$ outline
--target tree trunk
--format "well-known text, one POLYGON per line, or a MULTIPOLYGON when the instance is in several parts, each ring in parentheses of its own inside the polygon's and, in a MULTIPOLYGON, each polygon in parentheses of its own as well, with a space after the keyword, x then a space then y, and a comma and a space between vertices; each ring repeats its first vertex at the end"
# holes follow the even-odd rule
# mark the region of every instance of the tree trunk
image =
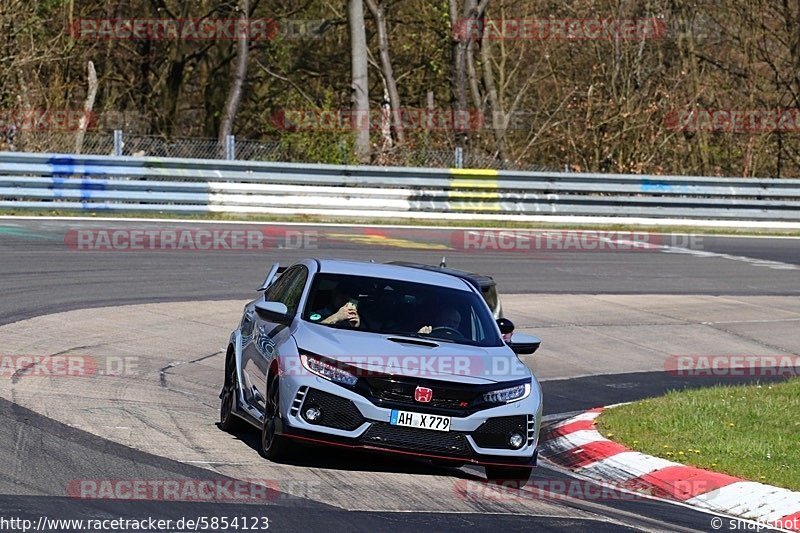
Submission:
POLYGON ((481 60, 483 71, 483 81, 487 97, 492 130, 494 134, 496 156, 501 160, 505 162, 507 157, 506 140, 507 123, 508 118, 499 97, 491 61, 490 41, 484 37, 481 48, 481 60))
POLYGON ((458 0, 449 0, 449 5, 451 28, 451 39, 452 73, 451 78, 452 106, 455 117, 455 146, 461 148, 465 148, 469 140, 468 129, 470 121, 461 121, 457 117, 467 117, 468 83, 475 82, 472 91, 473 99, 479 99, 476 76, 472 57, 468 57, 473 45, 473 29, 478 20, 482 18, 488 4, 489 0, 481 0, 480 4, 475 0, 465 0, 463 8, 459 14, 458 0))
POLYGON ((402 143, 406 140, 400 113, 401 105, 389 49, 389 41, 383 0, 381 0, 376 4, 375 0, 366 0, 367 5, 372 15, 376 22, 378 35, 379 51, 381 66, 381 70, 388 93, 389 101, 391 108, 391 119, 395 136, 398 143, 402 143))
MULTIPOLYGON (((227 137, 232 133, 233 125, 241 100, 242 90, 247 74, 247 64, 249 44, 249 34, 238 36, 237 45, 237 57, 234 69, 234 73, 221 120, 218 139, 220 157, 224 156, 227 137)), ((249 0, 239 0, 239 20, 243 27, 248 27, 249 7, 249 0)))
MULTIPOLYGON (((455 118, 461 112, 466 111, 467 102, 466 47, 471 36, 469 30, 460 36, 457 28, 461 25, 466 23, 465 19, 459 17, 458 0, 449 0, 451 24, 451 37, 452 73, 451 77, 452 109, 455 118)), ((454 118, 454 141, 457 148, 465 148, 468 138, 466 130, 460 129, 458 120, 454 118)))
POLYGON ((475 43, 470 43, 467 48, 466 53, 467 71, 473 108, 477 111, 483 110, 483 97, 480 89, 478 76, 475 64, 475 43))
POLYGON ((370 132, 368 72, 368 59, 363 0, 348 0, 348 13, 351 47, 351 108, 352 114, 351 125, 355 130, 355 154, 359 163, 368 163, 370 156, 370 132))
POLYGON ((88 91, 84 106, 84 113, 80 120, 79 128, 77 132, 76 139, 75 153, 80 154, 82 150, 86 129, 87 131, 93 110, 94 103, 98 87, 98 81, 96 71, 93 62, 89 60, 88 65, 88 91))

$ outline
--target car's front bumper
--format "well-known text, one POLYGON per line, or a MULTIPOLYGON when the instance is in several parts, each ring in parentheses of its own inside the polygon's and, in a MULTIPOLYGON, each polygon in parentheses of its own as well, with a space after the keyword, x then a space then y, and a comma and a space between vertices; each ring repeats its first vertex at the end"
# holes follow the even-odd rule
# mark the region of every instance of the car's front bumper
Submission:
MULTIPOLYGON (((365 396, 321 378, 310 376, 303 376, 281 381, 281 431, 285 436, 313 443, 368 449, 466 463, 515 466, 535 464, 541 413, 541 398, 538 386, 523 400, 483 410, 464 416, 451 416, 450 431, 446 432, 390 425, 392 408, 376 405, 365 396), (525 444, 516 450, 507 445, 507 435, 513 432, 523 433, 525 444), (314 424, 304 417, 305 410, 312 405, 321 409, 323 416, 314 424)), ((396 407, 406 411, 426 412, 421 404, 417 410, 412 406, 396 407)))

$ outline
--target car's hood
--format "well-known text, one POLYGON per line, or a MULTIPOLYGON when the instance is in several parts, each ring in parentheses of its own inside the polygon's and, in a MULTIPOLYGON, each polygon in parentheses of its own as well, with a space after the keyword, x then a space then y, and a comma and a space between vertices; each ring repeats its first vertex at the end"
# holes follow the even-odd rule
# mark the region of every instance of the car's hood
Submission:
POLYGON ((355 330, 337 329, 315 324, 300 323, 295 332, 295 339, 300 349, 340 361, 363 371, 435 379, 445 379, 462 383, 483 384, 510 381, 531 377, 531 372, 507 346, 484 348, 431 339, 421 339, 406 336, 369 333, 355 330))

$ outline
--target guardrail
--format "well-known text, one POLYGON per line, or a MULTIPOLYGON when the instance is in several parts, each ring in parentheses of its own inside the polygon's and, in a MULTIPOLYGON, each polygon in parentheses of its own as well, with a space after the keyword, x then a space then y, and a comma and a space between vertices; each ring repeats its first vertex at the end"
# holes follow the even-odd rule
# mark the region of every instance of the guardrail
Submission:
POLYGON ((0 208, 185 213, 242 213, 332 215, 385 218, 518 218, 523 220, 548 215, 587 217, 629 217, 741 221, 800 221, 800 180, 505 171, 317 165, 239 161, 60 155, 0 152, 0 208))

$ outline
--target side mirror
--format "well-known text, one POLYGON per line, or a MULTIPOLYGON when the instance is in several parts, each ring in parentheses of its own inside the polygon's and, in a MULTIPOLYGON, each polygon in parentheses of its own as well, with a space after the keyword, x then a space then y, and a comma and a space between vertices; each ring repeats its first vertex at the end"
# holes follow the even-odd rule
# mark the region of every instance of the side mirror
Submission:
POLYGON ((288 309, 285 303, 273 301, 258 301, 254 307, 256 312, 262 319, 288 325, 292 322, 292 317, 288 313, 288 309))
POLYGON ((522 333, 515 333, 506 343, 517 355, 529 355, 534 353, 539 347, 542 340, 535 336, 522 333))
POLYGON ((518 355, 528 355, 533 354, 539 347, 542 341, 537 337, 521 333, 514 334, 515 327, 512 321, 505 318, 499 318, 497 323, 504 340, 509 347, 518 355))

